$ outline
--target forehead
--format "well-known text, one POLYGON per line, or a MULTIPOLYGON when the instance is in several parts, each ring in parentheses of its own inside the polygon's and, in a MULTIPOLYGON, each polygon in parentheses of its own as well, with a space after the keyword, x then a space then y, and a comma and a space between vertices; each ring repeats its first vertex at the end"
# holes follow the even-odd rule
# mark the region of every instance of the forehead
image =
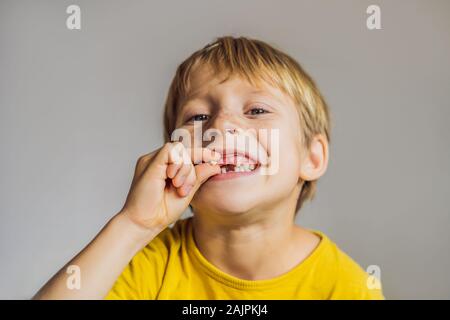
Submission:
POLYGON ((289 97, 280 90, 261 78, 254 80, 252 84, 246 77, 239 74, 225 71, 218 73, 213 70, 210 66, 204 65, 198 67, 190 74, 186 95, 183 100, 186 103, 191 100, 208 95, 225 93, 242 94, 250 94, 268 96, 276 99, 286 104, 289 100, 289 97))

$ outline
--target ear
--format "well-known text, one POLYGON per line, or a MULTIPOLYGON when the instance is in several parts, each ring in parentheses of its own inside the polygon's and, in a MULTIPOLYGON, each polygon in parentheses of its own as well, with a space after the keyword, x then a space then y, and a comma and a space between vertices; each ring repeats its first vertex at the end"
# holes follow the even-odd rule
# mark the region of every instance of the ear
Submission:
POLYGON ((324 135, 319 134, 313 137, 309 147, 304 154, 301 165, 300 170, 300 178, 304 181, 313 181, 318 179, 324 174, 326 170, 328 165, 329 151, 329 145, 327 140, 324 135))

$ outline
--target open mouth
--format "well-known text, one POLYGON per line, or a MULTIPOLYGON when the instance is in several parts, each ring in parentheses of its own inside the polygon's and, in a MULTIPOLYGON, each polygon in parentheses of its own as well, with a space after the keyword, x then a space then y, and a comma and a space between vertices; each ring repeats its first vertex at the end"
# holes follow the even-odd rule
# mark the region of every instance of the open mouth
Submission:
POLYGON ((222 180, 236 178, 250 175, 255 174, 260 166, 260 163, 252 157, 249 157, 246 153, 233 152, 229 153, 223 154, 223 157, 218 163, 222 172, 210 178, 213 180, 222 180))
POLYGON ((220 166, 221 170, 221 174, 225 174, 231 172, 251 172, 256 170, 259 166, 259 164, 241 164, 237 165, 233 164, 223 164, 221 165, 220 166))
POLYGON ((258 170, 260 166, 259 164, 220 164, 221 173, 213 176, 209 179, 215 181, 226 180, 244 177, 253 175, 257 174, 258 170))

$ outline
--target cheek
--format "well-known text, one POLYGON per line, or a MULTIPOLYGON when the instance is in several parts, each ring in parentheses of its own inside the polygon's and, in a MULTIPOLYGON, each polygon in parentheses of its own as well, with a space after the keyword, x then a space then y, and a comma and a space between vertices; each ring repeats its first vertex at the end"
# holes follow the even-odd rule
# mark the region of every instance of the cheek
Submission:
POLYGON ((290 130, 289 126, 288 128, 278 129, 278 137, 277 139, 270 137, 260 139, 260 143, 264 148, 267 152, 271 159, 279 163, 279 169, 282 170, 287 167, 290 172, 299 172, 300 164, 301 160, 300 139, 294 130, 290 130))
POLYGON ((301 158, 300 151, 295 140, 289 137, 285 139, 281 138, 280 149, 280 171, 286 174, 290 174, 294 177, 299 175, 300 170, 301 158))

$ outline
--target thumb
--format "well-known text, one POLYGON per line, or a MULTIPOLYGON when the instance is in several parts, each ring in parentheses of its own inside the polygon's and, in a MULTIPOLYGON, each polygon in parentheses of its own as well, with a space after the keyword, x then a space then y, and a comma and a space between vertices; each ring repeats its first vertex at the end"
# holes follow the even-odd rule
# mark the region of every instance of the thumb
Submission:
POLYGON ((213 176, 221 173, 221 169, 219 165, 215 164, 214 165, 209 163, 202 163, 195 166, 196 180, 196 181, 190 192, 192 196, 199 189, 203 183, 207 181, 209 178, 213 176))

